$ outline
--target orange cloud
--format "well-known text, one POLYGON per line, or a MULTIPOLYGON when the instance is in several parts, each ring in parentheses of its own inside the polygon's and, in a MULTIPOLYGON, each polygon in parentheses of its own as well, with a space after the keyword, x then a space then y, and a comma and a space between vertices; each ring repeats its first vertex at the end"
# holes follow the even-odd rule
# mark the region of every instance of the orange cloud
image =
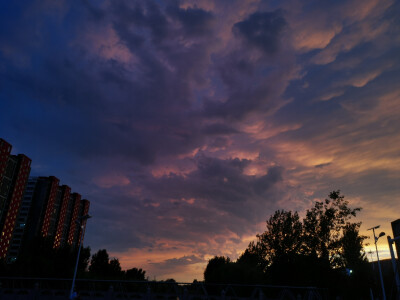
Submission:
POLYGON ((256 234, 262 232, 265 226, 264 221, 258 225, 258 231, 248 235, 240 237, 236 234, 228 231, 221 235, 212 237, 211 235, 208 240, 204 242, 181 242, 173 240, 163 239, 158 239, 153 246, 140 249, 133 248, 123 252, 111 252, 109 257, 117 257, 119 260, 123 269, 127 269, 135 267, 146 270, 146 275, 151 279, 164 280, 169 278, 173 278, 180 282, 191 282, 195 279, 199 280, 203 280, 203 273, 207 264, 208 260, 216 255, 221 256, 221 255, 228 256, 233 260, 237 259, 240 254, 244 251, 250 241, 254 240, 256 234))

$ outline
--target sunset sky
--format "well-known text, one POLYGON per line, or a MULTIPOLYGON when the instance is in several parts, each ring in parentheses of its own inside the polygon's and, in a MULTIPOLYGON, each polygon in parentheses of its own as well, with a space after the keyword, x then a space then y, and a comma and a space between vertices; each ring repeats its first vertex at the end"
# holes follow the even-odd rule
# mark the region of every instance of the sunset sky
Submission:
MULTIPOLYGON (((216 255, 224 255, 236 260, 256 234, 264 231, 265 221, 276 209, 296 210, 302 213, 333 190, 340 189, 352 207, 364 208, 356 220, 363 222, 362 233, 371 236, 367 228, 380 224, 387 235, 392 235, 390 223, 400 217, 400 0, 302 1, 251 0, 127 1, 57 1, 0 1, 0 137, 13 145, 13 153, 24 153, 33 160, 31 175, 55 176, 91 202, 85 245, 91 246, 92 253, 104 248, 121 262, 123 269, 134 267, 143 268, 152 279, 174 278, 178 281, 202 280, 207 260, 216 255)), ((378 240, 384 257, 388 250, 386 237, 378 240)))

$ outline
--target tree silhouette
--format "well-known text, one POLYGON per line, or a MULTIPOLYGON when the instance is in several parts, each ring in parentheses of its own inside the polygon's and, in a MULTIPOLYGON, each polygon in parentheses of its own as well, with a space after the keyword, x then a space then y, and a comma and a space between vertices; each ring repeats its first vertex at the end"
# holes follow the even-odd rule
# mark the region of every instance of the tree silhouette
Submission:
POLYGON ((143 269, 132 268, 125 271, 125 275, 126 279, 131 280, 145 281, 145 277, 146 271, 142 270, 143 269))
MULTIPOLYGON (((329 198, 322 202, 316 202, 313 208, 307 211, 306 216, 303 221, 304 227, 304 235, 305 253, 316 256, 320 259, 323 264, 336 268, 342 266, 343 256, 343 236, 345 229, 359 223, 351 223, 350 219, 356 216, 357 212, 361 210, 361 208, 350 209, 348 201, 344 200, 344 196, 340 195, 340 190, 330 192, 329 198)), ((362 245, 363 237, 359 237, 362 245)))
POLYGON ((354 299, 361 296, 363 294, 364 298, 368 298, 368 292, 374 281, 371 271, 371 267, 366 257, 366 254, 363 248, 363 242, 367 237, 359 235, 359 231, 360 223, 347 224, 344 230, 342 240, 343 251, 342 252, 342 266, 348 270, 346 281, 346 292, 349 296, 349 298, 354 299))
POLYGON ((93 254, 90 263, 89 270, 90 274, 96 277, 103 277, 107 276, 109 269, 109 256, 105 248, 97 251, 97 253, 93 254))
POLYGON ((258 235, 256 241, 250 243, 248 247, 235 263, 228 258, 217 256, 210 260, 204 272, 204 278, 206 282, 224 283, 245 283, 250 278, 255 283, 260 283, 294 285, 301 285, 327 287, 333 290, 351 286, 352 293, 360 292, 362 286, 369 283, 369 274, 363 247, 363 243, 366 237, 359 234, 360 223, 350 222, 362 208, 351 208, 338 189, 330 193, 329 198, 322 202, 316 202, 312 208, 307 210, 305 217, 301 221, 297 212, 278 210, 266 221, 266 231, 258 235), (346 275, 345 268, 350 268, 354 270, 352 277, 346 275))
POLYGON ((346 225, 343 231, 343 236, 341 242, 343 248, 342 255, 342 265, 348 268, 355 268, 359 264, 364 262, 368 262, 363 246, 363 241, 368 237, 359 235, 359 231, 360 223, 354 223, 346 225))
MULTIPOLYGON (((22 248, 17 260, 13 263, 4 265, 0 270, 0 275, 11 276, 47 277, 64 278, 72 277, 76 260, 78 249, 73 249, 67 244, 58 248, 53 248, 53 241, 51 238, 39 236, 27 241, 22 248)), ((90 255, 90 247, 82 247, 78 268, 79 274, 82 275, 85 271, 90 255)))
POLYGON ((109 265, 109 271, 108 276, 114 277, 118 277, 122 276, 123 273, 121 268, 119 260, 116 258, 114 258, 110 260, 109 265))
POLYGON ((284 257, 292 256, 296 254, 300 253, 303 242, 302 237, 302 233, 303 227, 297 212, 293 213, 290 211, 278 210, 266 221, 266 230, 264 233, 257 235, 257 244, 251 243, 248 248, 250 252, 262 256, 259 258, 265 261, 264 265, 267 266, 271 265, 275 261, 280 260, 284 257))
MULTIPOLYGON (((39 236, 26 242, 19 256, 15 262, 11 263, 7 263, 4 259, 0 261, 0 276, 22 276, 26 277, 71 278, 75 267, 78 249, 74 249, 68 244, 58 248, 53 247, 54 243, 52 239, 39 236)), ((77 277, 84 278, 113 279, 145 280, 146 271, 136 268, 132 268, 126 271, 122 271, 120 263, 117 258, 110 259, 106 249, 101 249, 91 257, 91 251, 90 247, 82 247, 80 253, 77 277)))
POLYGON ((90 263, 89 269, 89 273, 92 277, 105 279, 106 278, 110 279, 111 278, 115 279, 121 277, 123 274, 119 261, 117 258, 110 259, 106 249, 100 249, 97 253, 93 254, 90 263))
POLYGON ((204 279, 206 283, 224 283, 225 279, 224 274, 226 274, 226 266, 230 263, 230 259, 229 257, 219 256, 215 256, 214 258, 210 259, 208 263, 204 272, 204 279))

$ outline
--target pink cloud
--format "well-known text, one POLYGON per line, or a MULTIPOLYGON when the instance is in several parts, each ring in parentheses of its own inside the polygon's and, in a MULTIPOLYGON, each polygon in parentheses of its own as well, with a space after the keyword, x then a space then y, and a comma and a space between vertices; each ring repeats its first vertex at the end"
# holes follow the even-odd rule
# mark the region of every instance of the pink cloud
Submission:
POLYGON ((98 186, 102 188, 120 187, 129 185, 130 181, 127 177, 123 175, 113 174, 106 174, 108 175, 99 176, 93 179, 93 182, 98 186))

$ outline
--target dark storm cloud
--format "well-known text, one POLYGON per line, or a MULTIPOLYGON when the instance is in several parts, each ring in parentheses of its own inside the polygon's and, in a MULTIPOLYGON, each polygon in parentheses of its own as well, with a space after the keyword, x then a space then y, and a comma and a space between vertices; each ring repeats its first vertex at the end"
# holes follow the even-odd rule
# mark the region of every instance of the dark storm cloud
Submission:
POLYGON ((372 42, 364 43, 338 56, 334 62, 326 66, 312 65, 307 68, 307 74, 299 80, 295 80, 290 84, 285 93, 289 97, 295 100, 283 108, 274 116, 282 122, 289 123, 295 120, 304 122, 301 130, 285 133, 290 139, 299 140, 312 136, 316 137, 333 138, 340 136, 344 138, 348 135, 348 143, 360 142, 365 139, 388 134, 396 125, 381 133, 379 122, 388 122, 388 118, 380 119, 376 110, 380 104, 379 95, 395 93, 397 88, 395 82, 399 76, 399 68, 400 58, 397 54, 400 48, 394 47, 390 50, 385 49, 380 46, 381 40, 372 42), (368 112, 376 115, 376 123, 372 121, 368 126, 359 129, 354 123, 358 116, 368 112), (342 125, 340 129, 332 130, 338 122, 342 125), (361 63, 368 58, 369 64, 361 63), (357 136, 353 133, 358 130, 357 136))
POLYGON ((192 8, 182 9, 176 6, 169 6, 167 9, 168 14, 176 18, 181 24, 186 36, 194 36, 199 37, 212 34, 213 30, 214 16, 209 12, 196 8, 192 8))
POLYGON ((204 126, 203 129, 202 129, 205 134, 210 135, 228 135, 238 133, 238 130, 227 124, 220 122, 222 123, 215 123, 208 125, 204 126))
MULTIPOLYGON (((170 8, 168 12, 182 27, 175 28, 155 4, 139 4, 133 6, 115 6, 113 12, 95 20, 97 22, 110 18, 118 36, 138 60, 138 68, 131 71, 118 61, 103 61, 85 52, 81 56, 80 49, 67 47, 68 51, 41 60, 44 64, 35 69, 21 71, 9 80, 24 88, 26 98, 33 96, 44 103, 52 103, 54 111, 59 107, 64 107, 67 124, 57 119, 52 124, 53 130, 59 131, 54 141, 58 140, 60 150, 71 152, 90 159, 120 156, 136 160, 144 164, 153 163, 158 155, 185 153, 202 144, 205 135, 215 136, 213 146, 218 147, 228 144, 227 138, 217 136, 236 134, 237 130, 222 122, 202 127, 195 122, 199 115, 190 111, 191 89, 193 82, 202 83, 201 74, 205 72, 204 65, 208 49, 200 39, 210 32, 211 14, 198 10, 170 8), (194 44, 187 46, 181 44, 183 39, 195 38, 194 44), (193 16, 196 24, 192 29, 187 23, 193 16), (74 128, 73 137, 68 129, 74 128)), ((190 173, 186 178, 175 174, 157 179, 147 175, 139 177, 134 174, 132 180, 144 189, 140 198, 129 196, 129 191, 119 187, 111 188, 110 192, 101 189, 86 196, 91 199, 96 199, 96 206, 92 207, 93 214, 97 214, 97 226, 92 229, 93 241, 115 251, 155 246, 151 239, 160 236, 171 239, 190 240, 189 236, 181 229, 185 227, 195 234, 201 234, 203 241, 210 231, 223 234, 229 227, 239 233, 247 232, 243 222, 248 219, 243 215, 254 217, 251 203, 244 205, 250 194, 259 194, 270 188, 277 177, 256 178, 242 174, 249 161, 236 159, 226 160, 200 156, 194 161, 198 170, 190 173), (197 198, 193 205, 180 203, 182 198, 188 199, 197 198), (110 209, 110 199, 120 204, 110 209), (240 219, 242 223, 230 220, 230 214, 235 215, 235 220, 240 219), (185 215, 183 223, 175 217, 185 215), (225 220, 225 226, 219 226, 220 220, 225 220), (117 238, 122 231, 125 239, 117 238), (172 198, 177 200, 172 203, 168 200, 172 198)), ((43 130, 42 125, 32 123, 32 133, 43 130)), ((49 138, 50 131, 45 131, 45 137, 49 138)), ((46 113, 43 117, 48 118, 50 114, 46 113)))
POLYGON ((255 181, 254 185, 254 189, 256 193, 262 195, 270 189, 275 184, 283 180, 282 174, 283 172, 283 168, 281 167, 273 167, 268 170, 268 174, 263 176, 262 176, 255 181))
POLYGON ((154 246, 154 238, 159 234, 158 230, 154 230, 157 224, 155 224, 156 214, 153 207, 145 205, 145 201, 141 201, 135 197, 129 196, 122 188, 102 189, 91 189, 94 191, 86 196, 91 199, 96 199, 91 208, 91 213, 94 217, 93 225, 88 224, 91 233, 90 242, 96 245, 102 245, 111 251, 117 251, 124 252, 131 248, 141 249, 154 246), (123 233, 123 238, 120 237, 123 233))
POLYGON ((223 160, 202 155, 199 155, 196 160, 196 170, 184 176, 173 174, 146 182, 147 188, 152 194, 155 199, 161 199, 170 198, 179 200, 182 199, 196 199, 195 209, 198 205, 223 211, 235 216, 240 219, 258 219, 259 216, 255 208, 258 197, 265 199, 264 201, 272 205, 276 200, 272 193, 275 185, 282 181, 282 177, 283 169, 279 167, 271 167, 266 175, 262 176, 255 176, 243 174, 245 167, 249 165, 250 160, 229 159, 223 160))
POLYGON ((115 16, 113 24, 123 43, 127 45, 131 52, 139 56, 143 65, 145 78, 149 80, 149 84, 155 84, 165 93, 156 98, 160 101, 167 96, 172 96, 176 98, 166 97, 171 101, 170 105, 176 109, 181 107, 175 107, 173 102, 177 102, 181 105, 185 105, 185 101, 188 101, 190 97, 188 89, 189 80, 202 81, 199 75, 203 75, 205 62, 207 58, 209 43, 213 33, 212 26, 214 18, 212 14, 199 9, 184 9, 174 6, 169 6, 166 13, 156 4, 150 1, 145 1, 142 5, 136 2, 134 7, 130 7, 127 3, 121 2, 115 5, 115 16), (165 94, 166 91, 172 92, 176 90, 175 94, 171 95, 165 94))
MULTIPOLYGON (((272 80, 265 80, 270 76, 274 76, 275 80, 282 75, 276 74, 270 57, 278 53, 280 42, 284 33, 286 22, 281 11, 277 10, 272 12, 257 12, 252 14, 242 21, 235 24, 232 28, 233 34, 242 41, 241 45, 215 60, 218 73, 227 90, 227 94, 223 100, 216 101, 212 99, 204 101, 204 115, 216 117, 223 119, 229 119, 236 122, 244 119, 252 114, 262 112, 268 112, 274 110, 279 104, 275 102, 273 94, 277 87, 272 80), (254 49, 260 50, 262 55, 254 55, 254 49)), ((286 79, 282 79, 282 83, 286 79)))
POLYGON ((196 170, 183 176, 172 174, 161 179, 155 179, 153 188, 149 187, 149 191, 157 187, 157 192, 158 196, 182 198, 191 198, 210 199, 216 206, 223 205, 229 206, 229 203, 233 203, 237 202, 242 203, 249 199, 254 192, 263 193, 272 183, 272 185, 280 180, 282 170, 277 167, 270 169, 268 175, 258 178, 254 176, 244 174, 244 168, 250 164, 250 160, 230 159, 225 160, 199 155, 196 159, 196 170))
POLYGON ((272 104, 267 106, 264 101, 269 95, 269 86, 257 86, 253 88, 244 88, 236 87, 236 90, 233 90, 229 98, 223 103, 210 101, 206 102, 205 109, 205 113, 210 116, 213 116, 225 119, 225 118, 237 121, 240 121, 251 113, 261 110, 268 110, 274 106, 272 104))
POLYGON ((235 51, 224 57, 217 63, 217 68, 222 79, 228 91, 225 101, 216 101, 212 99, 204 101, 204 115, 219 118, 223 120, 228 119, 235 122, 242 120, 250 114, 259 111, 267 111, 275 106, 272 99, 268 99, 270 95, 271 87, 256 74, 262 67, 262 62, 258 67, 256 62, 250 62, 246 56, 249 54, 245 51, 240 53, 235 51))
MULTIPOLYGON (((205 70, 209 41, 205 44, 201 39, 212 33, 213 15, 200 9, 181 9, 175 6, 169 6, 166 13, 156 2, 144 1, 132 3, 126 2, 113 2, 111 8, 106 10, 96 9, 86 3, 83 10, 73 9, 63 22, 76 21, 65 27, 55 24, 63 33, 48 29, 46 38, 32 43, 32 52, 27 59, 32 62, 19 68, 11 61, 1 71, 5 80, 3 93, 11 98, 9 94, 19 90, 24 91, 24 97, 37 101, 50 103, 62 111, 71 107, 85 117, 88 123, 83 130, 79 130, 71 137, 80 144, 79 155, 90 156, 102 156, 114 153, 137 160, 145 164, 152 163, 159 153, 171 153, 186 152, 201 144, 203 131, 192 121, 197 116, 191 112, 192 90, 193 82, 202 83, 205 70), (120 62, 113 60, 105 61, 94 56, 83 47, 78 47, 66 38, 76 36, 79 27, 98 25, 103 27, 107 22, 111 22, 121 40, 138 59, 137 68, 130 70, 120 62), (82 18, 86 13, 97 17, 88 19, 82 18), (182 43, 192 43, 189 47, 182 43), (65 40, 59 38, 60 33, 65 40)), ((24 28, 27 21, 20 14, 16 20, 19 25, 12 27, 7 36, 22 36, 14 31, 24 28)), ((63 131, 62 125, 56 122, 53 129, 63 131)), ((58 143, 63 144, 66 140, 60 136, 58 143)), ((13 39, 6 37, 4 43, 9 43, 13 39)), ((41 25, 32 13, 36 24, 41 25)))
POLYGON ((272 12, 258 12, 254 13, 244 20, 235 24, 233 28, 233 32, 240 37, 247 43, 262 50, 263 51, 268 54, 274 54, 278 49, 282 30, 286 27, 286 22, 280 10, 272 12))
POLYGON ((324 164, 320 164, 313 166, 316 168, 324 168, 329 166, 333 163, 322 163, 324 164))
POLYGON ((235 232, 238 236, 247 235, 249 229, 248 220, 253 220, 253 225, 265 220, 265 210, 274 206, 279 198, 276 193, 277 187, 282 181, 284 170, 279 167, 270 167, 266 175, 260 176, 244 175, 244 170, 252 162, 248 160, 232 159, 223 160, 200 155, 195 159, 196 169, 184 176, 172 173, 158 178, 145 174, 133 173, 130 184, 125 187, 113 187, 106 189, 99 189, 86 197, 96 199, 96 207, 93 207, 93 214, 96 214, 98 227, 92 230, 97 244, 105 244, 113 251, 119 251, 130 248, 138 249, 159 247, 154 240, 157 236, 167 240, 184 241, 190 244, 194 242, 192 234, 196 236, 196 242, 203 243, 213 238, 209 234, 225 236, 227 231, 235 232), (125 232, 124 239, 108 239, 108 235, 101 233, 101 228, 107 228, 106 232, 125 232), (132 196, 130 191, 140 187, 140 195, 132 196), (111 198, 118 206, 109 207, 111 198))
POLYGON ((168 22, 165 15, 161 10, 159 6, 152 1, 137 1, 130 5, 130 3, 126 1, 122 1, 118 2, 113 2, 111 8, 115 17, 116 17, 114 25, 118 32, 124 37, 126 42, 128 42, 131 50, 139 49, 149 37, 155 45, 159 45, 168 35, 168 22), (135 32, 129 30, 130 24, 142 29, 135 32))

